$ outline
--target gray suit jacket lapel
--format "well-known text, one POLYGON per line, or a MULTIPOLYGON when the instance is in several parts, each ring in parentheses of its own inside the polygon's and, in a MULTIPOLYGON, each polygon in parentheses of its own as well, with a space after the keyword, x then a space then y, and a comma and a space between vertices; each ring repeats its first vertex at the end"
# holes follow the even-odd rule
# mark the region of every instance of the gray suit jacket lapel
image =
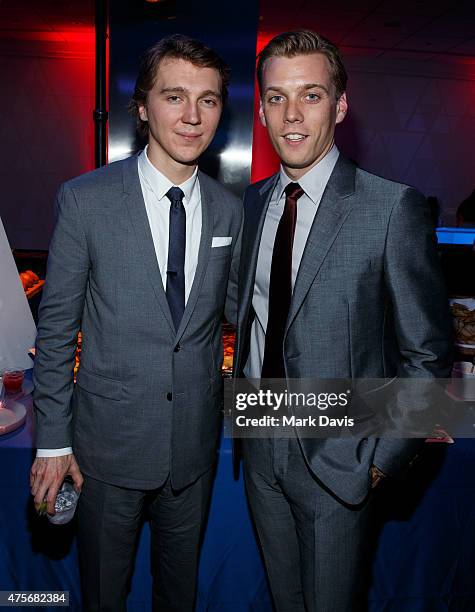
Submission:
POLYGON ((185 329, 194 310, 201 288, 207 267, 212 246, 212 242, 214 222, 214 210, 213 195, 208 183, 208 177, 199 170, 198 175, 200 190, 202 217, 202 224, 200 244, 198 255, 198 262, 191 290, 186 305, 183 317, 177 332, 177 338, 181 337, 185 329))
POLYGON ((261 198, 261 208, 257 223, 251 226, 250 231, 254 233, 248 237, 247 243, 251 245, 251 250, 245 253, 243 248, 243 254, 247 259, 246 269, 248 272, 244 280, 242 294, 246 300, 241 311, 247 315, 253 297, 258 255, 262 233, 267 211, 274 189, 279 177, 279 172, 271 177, 264 184, 259 191, 261 198))
POLYGON ((158 264, 140 183, 137 164, 137 156, 133 156, 124 163, 123 182, 124 180, 125 203, 129 212, 130 220, 136 234, 138 251, 145 267, 150 281, 164 316, 170 327, 172 333, 175 334, 175 330, 169 307, 163 285, 160 270, 158 264))
POLYGON ((318 273, 329 250, 337 236, 349 213, 354 201, 351 197, 355 190, 355 177, 356 169, 353 163, 340 156, 331 175, 314 219, 306 244, 295 283, 287 325, 288 329, 299 310, 314 280, 318 273))
MULTIPOLYGON (((175 330, 168 303, 163 285, 154 247, 153 240, 143 198, 137 167, 137 155, 129 159, 124 167, 124 191, 126 195, 125 200, 137 238, 139 252, 142 258, 154 291, 164 315, 174 336, 175 330)), ((212 196, 211 191, 208 187, 206 174, 199 172, 199 177, 202 213, 202 226, 197 268, 192 286, 181 323, 176 333, 177 338, 182 335, 196 304, 207 266, 211 248, 214 219, 212 196)))

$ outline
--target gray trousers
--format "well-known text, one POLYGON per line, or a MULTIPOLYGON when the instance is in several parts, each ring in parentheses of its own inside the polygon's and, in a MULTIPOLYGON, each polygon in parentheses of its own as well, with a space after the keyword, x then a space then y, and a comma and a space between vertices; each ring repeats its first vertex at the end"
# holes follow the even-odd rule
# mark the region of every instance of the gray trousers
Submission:
POLYGON ((86 476, 78 507, 78 540, 83 599, 83 609, 87 612, 126 612, 126 602, 140 530, 144 517, 149 518, 151 530, 151 566, 153 582, 152 598, 154 611, 167 612, 190 612, 194 609, 196 594, 199 553, 211 492, 214 470, 210 470, 191 485, 180 491, 175 491, 171 488, 169 478, 161 488, 150 491, 128 489, 107 484, 86 476))
POLYGON ((370 574, 372 545, 371 522, 373 504, 373 493, 359 506, 346 506, 323 488, 308 468, 297 439, 248 439, 243 441, 246 488, 263 555, 275 608, 279 612, 359 612, 367 609, 367 593, 370 574))

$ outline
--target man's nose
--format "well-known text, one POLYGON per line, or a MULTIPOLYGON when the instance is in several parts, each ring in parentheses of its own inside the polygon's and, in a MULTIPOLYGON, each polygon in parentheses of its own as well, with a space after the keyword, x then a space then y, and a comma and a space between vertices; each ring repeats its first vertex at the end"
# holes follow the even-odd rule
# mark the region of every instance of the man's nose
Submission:
POLYGON ((182 122, 195 125, 199 124, 201 121, 199 108, 197 103, 193 102, 188 102, 185 108, 182 118, 182 122))
POLYGON ((303 115, 299 106, 298 102, 290 100, 287 103, 285 110, 284 121, 290 123, 300 122, 303 121, 303 115))

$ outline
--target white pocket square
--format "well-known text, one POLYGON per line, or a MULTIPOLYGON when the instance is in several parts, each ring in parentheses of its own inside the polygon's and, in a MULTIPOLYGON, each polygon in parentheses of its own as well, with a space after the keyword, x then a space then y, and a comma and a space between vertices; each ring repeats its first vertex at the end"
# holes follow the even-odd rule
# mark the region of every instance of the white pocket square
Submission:
POLYGON ((231 244, 232 242, 232 237, 213 237, 212 240, 212 248, 219 247, 227 246, 231 244))

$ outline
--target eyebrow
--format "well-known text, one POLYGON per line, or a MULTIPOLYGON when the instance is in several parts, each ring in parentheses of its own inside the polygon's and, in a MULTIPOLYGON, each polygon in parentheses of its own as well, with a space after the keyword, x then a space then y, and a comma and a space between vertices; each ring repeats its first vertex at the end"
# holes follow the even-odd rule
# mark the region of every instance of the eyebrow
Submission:
POLYGON ((221 98, 221 96, 220 92, 217 92, 213 90, 206 90, 206 91, 202 93, 200 97, 214 96, 218 98, 221 98))
MULTIPOLYGON (((304 90, 304 91, 316 88, 321 89, 326 93, 329 95, 329 91, 327 87, 319 83, 309 83, 304 85, 299 88, 299 89, 304 90)), ((268 87, 267 86, 265 94, 266 93, 270 91, 275 91, 281 93, 285 93, 284 89, 272 85, 268 87)))
MULTIPOLYGON (((168 87, 162 88, 160 92, 161 94, 168 93, 188 93, 188 90, 186 88, 179 86, 175 87, 168 87)), ((220 99, 222 94, 213 90, 206 90, 200 94, 200 98, 205 97, 212 95, 220 99)))
POLYGON ((166 87, 161 89, 160 93, 184 93, 187 91, 184 87, 180 87, 179 86, 175 87, 166 87))

